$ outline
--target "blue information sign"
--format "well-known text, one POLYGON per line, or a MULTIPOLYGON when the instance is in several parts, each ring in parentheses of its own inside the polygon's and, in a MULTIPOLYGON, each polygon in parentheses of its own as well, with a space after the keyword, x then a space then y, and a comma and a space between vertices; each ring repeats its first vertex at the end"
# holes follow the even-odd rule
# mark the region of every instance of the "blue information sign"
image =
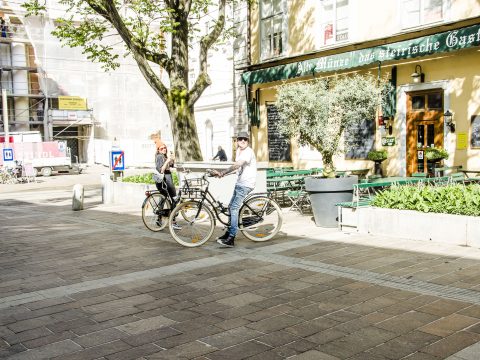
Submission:
POLYGON ((112 151, 111 154, 111 161, 112 171, 124 171, 125 167, 124 156, 124 152, 122 151, 112 151))
POLYGON ((12 148, 4 148, 3 151, 3 161, 13 161, 14 159, 14 153, 12 148))

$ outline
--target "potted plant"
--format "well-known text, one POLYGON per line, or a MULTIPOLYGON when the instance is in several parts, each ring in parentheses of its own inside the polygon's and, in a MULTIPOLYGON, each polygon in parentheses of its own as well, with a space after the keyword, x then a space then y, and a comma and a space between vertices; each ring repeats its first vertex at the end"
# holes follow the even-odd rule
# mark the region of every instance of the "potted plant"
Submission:
POLYGON ((445 149, 430 147, 425 149, 425 156, 428 161, 434 162, 438 162, 444 159, 448 159, 449 155, 447 151, 445 149))
MULTIPOLYGON (((433 173, 434 175, 437 171, 434 169, 436 168, 441 168, 440 162, 445 159, 448 159, 449 155, 447 151, 445 149, 432 147, 429 147, 425 149, 425 156, 427 160, 430 164, 428 168, 429 168, 429 172, 433 173)), ((443 176, 443 171, 439 171, 439 175, 443 176)))
POLYGON ((346 201, 351 201, 353 184, 358 181, 356 176, 341 178, 335 178, 335 167, 333 161, 334 157, 339 151, 340 140, 346 127, 366 119, 374 121, 376 112, 382 102, 382 92, 388 89, 386 80, 377 78, 371 75, 356 75, 337 77, 330 79, 319 79, 309 82, 292 83, 279 86, 276 104, 280 117, 278 125, 279 129, 284 135, 297 139, 299 145, 309 145, 320 153, 323 163, 323 173, 321 177, 306 177, 305 182, 306 189, 310 195, 315 221, 318 226, 333 227, 337 225, 337 210, 334 203, 346 201))
POLYGON ((374 171, 376 175, 379 175, 383 177, 383 172, 381 167, 381 163, 385 160, 387 159, 387 151, 385 150, 371 150, 367 155, 367 159, 373 161, 374 161, 375 165, 374 171))

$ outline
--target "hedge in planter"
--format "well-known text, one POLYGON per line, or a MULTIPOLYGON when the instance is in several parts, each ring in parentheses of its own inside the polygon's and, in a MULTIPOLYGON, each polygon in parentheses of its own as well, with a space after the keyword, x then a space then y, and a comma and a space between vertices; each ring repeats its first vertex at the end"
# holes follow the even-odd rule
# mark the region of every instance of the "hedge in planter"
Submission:
POLYGON ((376 195, 372 202, 372 206, 386 208, 427 212, 474 216, 480 216, 480 184, 465 185, 459 184, 454 185, 440 186, 410 186, 406 185, 400 186, 393 186, 376 195))
MULTIPOLYGON (((123 182, 141 183, 144 184, 155 184, 155 182, 152 177, 153 173, 148 173, 146 174, 130 176, 123 178, 123 182)), ((179 182, 177 173, 172 171, 172 175, 175 186, 179 186, 179 182)))

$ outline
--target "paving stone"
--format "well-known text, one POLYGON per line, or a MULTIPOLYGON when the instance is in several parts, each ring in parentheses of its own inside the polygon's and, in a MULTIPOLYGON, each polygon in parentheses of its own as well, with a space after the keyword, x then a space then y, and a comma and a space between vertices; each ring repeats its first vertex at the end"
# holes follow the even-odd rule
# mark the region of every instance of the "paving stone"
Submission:
POLYGON ((41 316, 36 318, 20 321, 7 325, 8 328, 16 333, 17 333, 33 329, 51 324, 56 322, 57 321, 50 316, 41 316))
POLYGON ((438 341, 440 337, 419 331, 414 331, 390 340, 372 349, 370 349, 368 353, 374 355, 379 355, 389 359, 397 359, 405 357, 414 353, 428 345, 438 341))
POLYGON ((234 296, 224 298, 217 301, 220 305, 221 304, 231 307, 238 307, 243 306, 260 301, 265 299, 265 297, 251 293, 248 292, 234 296))
POLYGON ((301 354, 290 357, 289 359, 296 360, 340 360, 339 358, 320 352, 322 351, 314 350, 310 350, 301 354))
POLYGON ((111 329, 107 329, 81 336, 77 337, 74 341, 78 344, 85 348, 96 346, 102 344, 109 342, 127 337, 128 335, 123 332, 119 330, 114 328, 109 328, 111 329))
POLYGON ((178 335, 165 338, 155 342, 155 343, 163 348, 168 349, 190 342, 213 335, 222 332, 222 330, 214 326, 208 326, 206 327, 200 328, 178 335))
POLYGON ((463 332, 458 332, 446 337, 435 343, 425 347, 420 351, 439 357, 444 358, 453 354, 479 341, 480 341, 480 335, 462 331, 463 332))
POLYGON ((111 342, 97 346, 81 350, 73 354, 65 355, 58 357, 52 359, 56 360, 86 360, 95 359, 120 352, 131 348, 129 345, 120 340, 115 341, 111 342))
POLYGON ((107 311, 96 314, 95 314, 90 318, 96 322, 101 322, 114 319, 117 318, 124 317, 124 316, 137 314, 142 312, 143 311, 135 307, 127 307, 119 309, 115 309, 112 311, 107 311))
POLYGON ((261 353, 264 353, 272 348, 268 346, 257 342, 252 340, 252 341, 245 342, 219 351, 213 352, 208 355, 208 358, 212 360, 223 360, 227 359, 232 360, 236 360, 245 359, 261 353))
POLYGON ((333 320, 323 317, 316 319, 298 324, 284 329, 286 331, 300 337, 306 337, 327 329, 331 328, 337 325, 338 323, 337 321, 333 320))
POLYGON ((334 356, 340 357, 341 359, 347 358, 381 344, 397 336, 395 333, 373 327, 369 327, 357 331, 323 345, 320 350, 334 356))
POLYGON ((197 328, 211 325, 215 325, 218 326, 217 324, 223 321, 224 320, 220 318, 213 315, 207 315, 205 316, 201 316, 192 320, 190 320, 183 322, 178 323, 171 325, 174 328, 182 332, 188 331, 197 328))
POLYGON ((252 330, 245 327, 241 327, 229 330, 210 336, 200 339, 204 343, 208 344, 216 348, 221 349, 229 347, 249 340, 257 338, 263 335, 263 333, 258 331, 252 330))
POLYGON ((109 360, 132 360, 158 352, 161 348, 154 344, 146 344, 141 346, 118 352, 110 355, 106 355, 105 358, 109 360))
POLYGON ((137 335, 131 335, 124 338, 121 340, 134 347, 140 346, 148 343, 152 343, 162 339, 181 334, 182 333, 170 327, 162 327, 161 329, 156 329, 141 333, 137 335))
POLYGON ((248 328, 263 332, 270 332, 283 329, 292 326, 301 322, 302 320, 292 316, 286 315, 278 315, 253 323, 247 325, 248 328))
POLYGON ((475 324, 480 324, 479 319, 474 318, 461 315, 457 314, 453 314, 433 322, 419 328, 421 331, 436 335, 443 337, 447 336, 457 331, 462 330, 475 324))
POLYGON ((136 316, 124 316, 124 317, 112 319, 101 323, 97 323, 93 325, 89 325, 74 329, 74 333, 80 336, 90 333, 126 324, 140 320, 140 318, 136 316))
POLYGON ((71 331, 65 331, 61 333, 57 333, 27 341, 23 341, 22 344, 29 349, 31 349, 35 348, 49 344, 58 342, 64 340, 70 339, 74 339, 78 336, 71 331))
POLYGON ((116 309, 125 307, 129 307, 151 302, 157 299, 151 294, 141 294, 138 295, 122 299, 115 300, 92 305, 84 307, 84 310, 88 312, 93 314, 102 312, 107 311, 112 311, 112 309, 116 309))
POLYGON ((312 342, 311 342, 304 339, 298 339, 288 344, 275 348, 274 351, 281 355, 285 357, 289 357, 300 354, 315 348, 318 345, 312 342))
POLYGON ((440 299, 436 301, 418 308, 417 307, 417 311, 431 314, 441 316, 446 316, 452 314, 469 306, 469 304, 463 302, 451 300, 440 299))
POLYGON ((415 311, 409 311, 409 312, 402 314, 386 320, 375 325, 376 327, 391 331, 400 334, 406 333, 438 319, 438 317, 434 315, 427 314, 415 311))
POLYGON ((97 323, 93 319, 85 318, 80 318, 74 320, 57 322, 52 324, 48 324, 47 327, 50 330, 55 333, 58 333, 63 332, 69 330, 75 330, 76 328, 80 328, 85 326, 94 325, 97 323))
POLYGON ((119 330, 131 335, 138 334, 151 330, 160 328, 171 325, 176 322, 163 316, 158 316, 156 317, 140 320, 126 324, 115 327, 119 330))
POLYGON ((193 342, 187 343, 168 350, 165 350, 148 356, 148 359, 169 359, 173 360, 182 359, 202 359, 209 359, 208 355, 204 356, 206 357, 201 356, 216 351, 217 349, 207 344, 204 344, 198 341, 193 342))
POLYGON ((77 344, 70 340, 65 340, 51 344, 50 344, 33 349, 18 353, 10 357, 9 359, 14 360, 29 360, 50 359, 54 358, 58 356, 64 356, 68 354, 81 350, 81 347, 77 344))
POLYGON ((11 345, 45 336, 51 335, 52 333, 51 331, 44 327, 40 327, 34 329, 28 330, 15 334, 5 335, 1 337, 5 340, 5 341, 11 345))

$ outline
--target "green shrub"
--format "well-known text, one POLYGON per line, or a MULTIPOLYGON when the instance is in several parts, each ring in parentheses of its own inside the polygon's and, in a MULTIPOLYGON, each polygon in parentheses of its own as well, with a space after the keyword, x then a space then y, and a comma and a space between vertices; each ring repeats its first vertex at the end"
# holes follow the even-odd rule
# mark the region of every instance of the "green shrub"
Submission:
POLYGON ((465 185, 461 184, 444 186, 410 186, 406 185, 398 186, 393 186, 377 194, 372 202, 373 206, 385 208, 409 210, 414 210, 424 212, 441 213, 462 215, 475 216, 480 216, 480 184, 465 185))
POLYGON ((427 160, 438 161, 444 159, 448 159, 449 155, 447 151, 443 149, 439 148, 426 148, 425 152, 425 156, 427 160))
POLYGON ((386 159, 387 159, 387 151, 385 150, 372 150, 374 151, 370 151, 367 155, 367 159, 373 161, 382 161, 386 159))
MULTIPOLYGON (((155 184, 155 182, 152 177, 153 173, 146 173, 146 174, 130 176, 123 178, 123 182, 141 183, 144 184, 155 184)), ((179 186, 178 174, 177 173, 172 171, 172 176, 175 186, 179 186)))

